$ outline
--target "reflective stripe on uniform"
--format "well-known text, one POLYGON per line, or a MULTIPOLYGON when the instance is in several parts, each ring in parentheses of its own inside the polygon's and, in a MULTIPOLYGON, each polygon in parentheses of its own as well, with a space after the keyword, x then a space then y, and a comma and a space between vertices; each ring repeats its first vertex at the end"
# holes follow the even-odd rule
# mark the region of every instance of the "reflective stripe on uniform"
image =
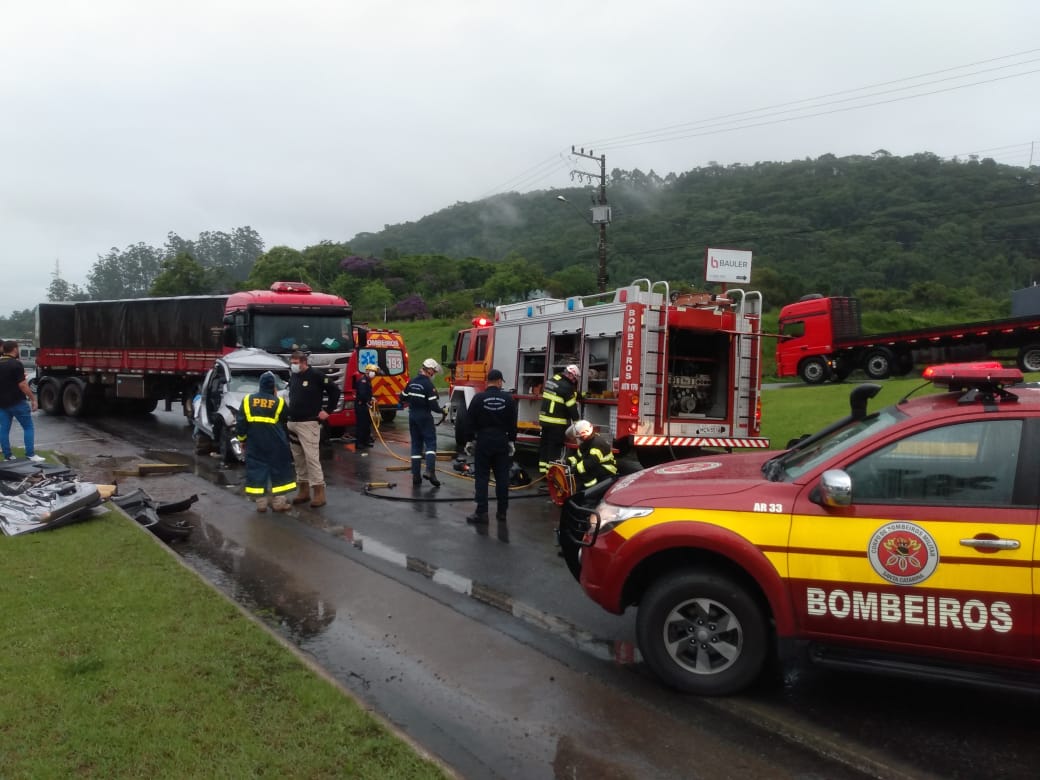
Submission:
POLYGON ((243 402, 243 411, 247 421, 251 423, 256 422, 276 424, 278 420, 285 403, 284 398, 278 397, 273 417, 254 413, 253 406, 254 401, 262 401, 264 406, 270 403, 268 399, 256 398, 252 395, 247 395, 243 402))

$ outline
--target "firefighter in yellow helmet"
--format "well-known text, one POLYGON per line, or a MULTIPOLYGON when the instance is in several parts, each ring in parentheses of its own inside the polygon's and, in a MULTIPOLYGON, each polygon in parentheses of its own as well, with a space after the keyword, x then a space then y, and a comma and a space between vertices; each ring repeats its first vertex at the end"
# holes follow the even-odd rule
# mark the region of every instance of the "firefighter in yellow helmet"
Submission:
POLYGON ((567 432, 572 433, 578 444, 578 449, 576 453, 568 456, 567 461, 572 468, 578 488, 582 490, 590 488, 601 481, 616 476, 618 472, 617 464, 611 446, 602 436, 596 434, 593 426, 588 420, 578 420, 567 432))
POLYGON ((545 382, 542 395, 542 402, 539 418, 541 433, 539 453, 539 472, 545 475, 550 463, 560 458, 565 438, 567 427, 579 419, 579 412, 577 404, 577 388, 580 375, 578 365, 571 364, 545 382))

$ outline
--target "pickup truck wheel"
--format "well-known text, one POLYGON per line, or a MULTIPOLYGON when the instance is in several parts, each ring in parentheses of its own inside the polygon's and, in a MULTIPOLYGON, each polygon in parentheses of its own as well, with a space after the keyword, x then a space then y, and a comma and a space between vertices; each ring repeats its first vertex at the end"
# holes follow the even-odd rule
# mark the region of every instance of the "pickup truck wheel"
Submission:
POLYGON ((867 356, 864 365, 864 372, 872 379, 878 380, 889 378, 893 372, 894 356, 890 350, 881 348, 870 351, 867 356))
POLYGON ((61 402, 61 390, 60 386, 56 381, 50 380, 45 380, 40 385, 38 395, 38 403, 40 408, 48 415, 60 415, 64 414, 64 409, 61 402))
POLYGON ((803 360, 799 367, 799 374, 805 384, 814 385, 824 384, 831 377, 831 371, 825 360, 819 357, 811 357, 803 360))
POLYGON ((214 434, 218 443, 218 450, 221 462, 228 465, 239 462, 234 453, 231 442, 232 431, 225 425, 221 425, 218 432, 214 434))
POLYGON ((1019 368, 1024 372, 1040 372, 1040 344, 1031 344, 1023 347, 1019 350, 1018 360, 1019 368))
POLYGON ((663 577, 650 587, 639 606, 637 621, 637 637, 640 650, 652 672, 666 684, 681 691, 701 695, 729 695, 750 685, 761 673, 767 657, 768 630, 763 610, 747 589, 725 575, 709 571, 679 571, 663 577))

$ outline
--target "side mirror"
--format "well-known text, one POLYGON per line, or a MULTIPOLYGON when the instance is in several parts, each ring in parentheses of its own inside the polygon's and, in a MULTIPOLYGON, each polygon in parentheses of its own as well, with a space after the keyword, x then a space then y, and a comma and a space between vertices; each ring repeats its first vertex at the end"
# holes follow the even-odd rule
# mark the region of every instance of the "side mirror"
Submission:
POLYGON ((852 502, 852 484, 850 476, 842 469, 831 469, 823 472, 818 488, 819 503, 826 507, 841 508, 850 506, 852 502))

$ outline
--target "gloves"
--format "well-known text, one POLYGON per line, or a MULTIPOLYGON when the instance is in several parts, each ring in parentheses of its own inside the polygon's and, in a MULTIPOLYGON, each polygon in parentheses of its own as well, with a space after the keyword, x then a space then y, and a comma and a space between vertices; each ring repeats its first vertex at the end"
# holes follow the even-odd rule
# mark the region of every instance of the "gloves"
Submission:
POLYGON ((474 456, 475 452, 475 447, 474 442, 470 441, 465 444, 464 448, 464 452, 470 457, 474 456))
POLYGON ((510 457, 513 457, 515 454, 515 443, 511 441, 507 443, 507 452, 510 457))

